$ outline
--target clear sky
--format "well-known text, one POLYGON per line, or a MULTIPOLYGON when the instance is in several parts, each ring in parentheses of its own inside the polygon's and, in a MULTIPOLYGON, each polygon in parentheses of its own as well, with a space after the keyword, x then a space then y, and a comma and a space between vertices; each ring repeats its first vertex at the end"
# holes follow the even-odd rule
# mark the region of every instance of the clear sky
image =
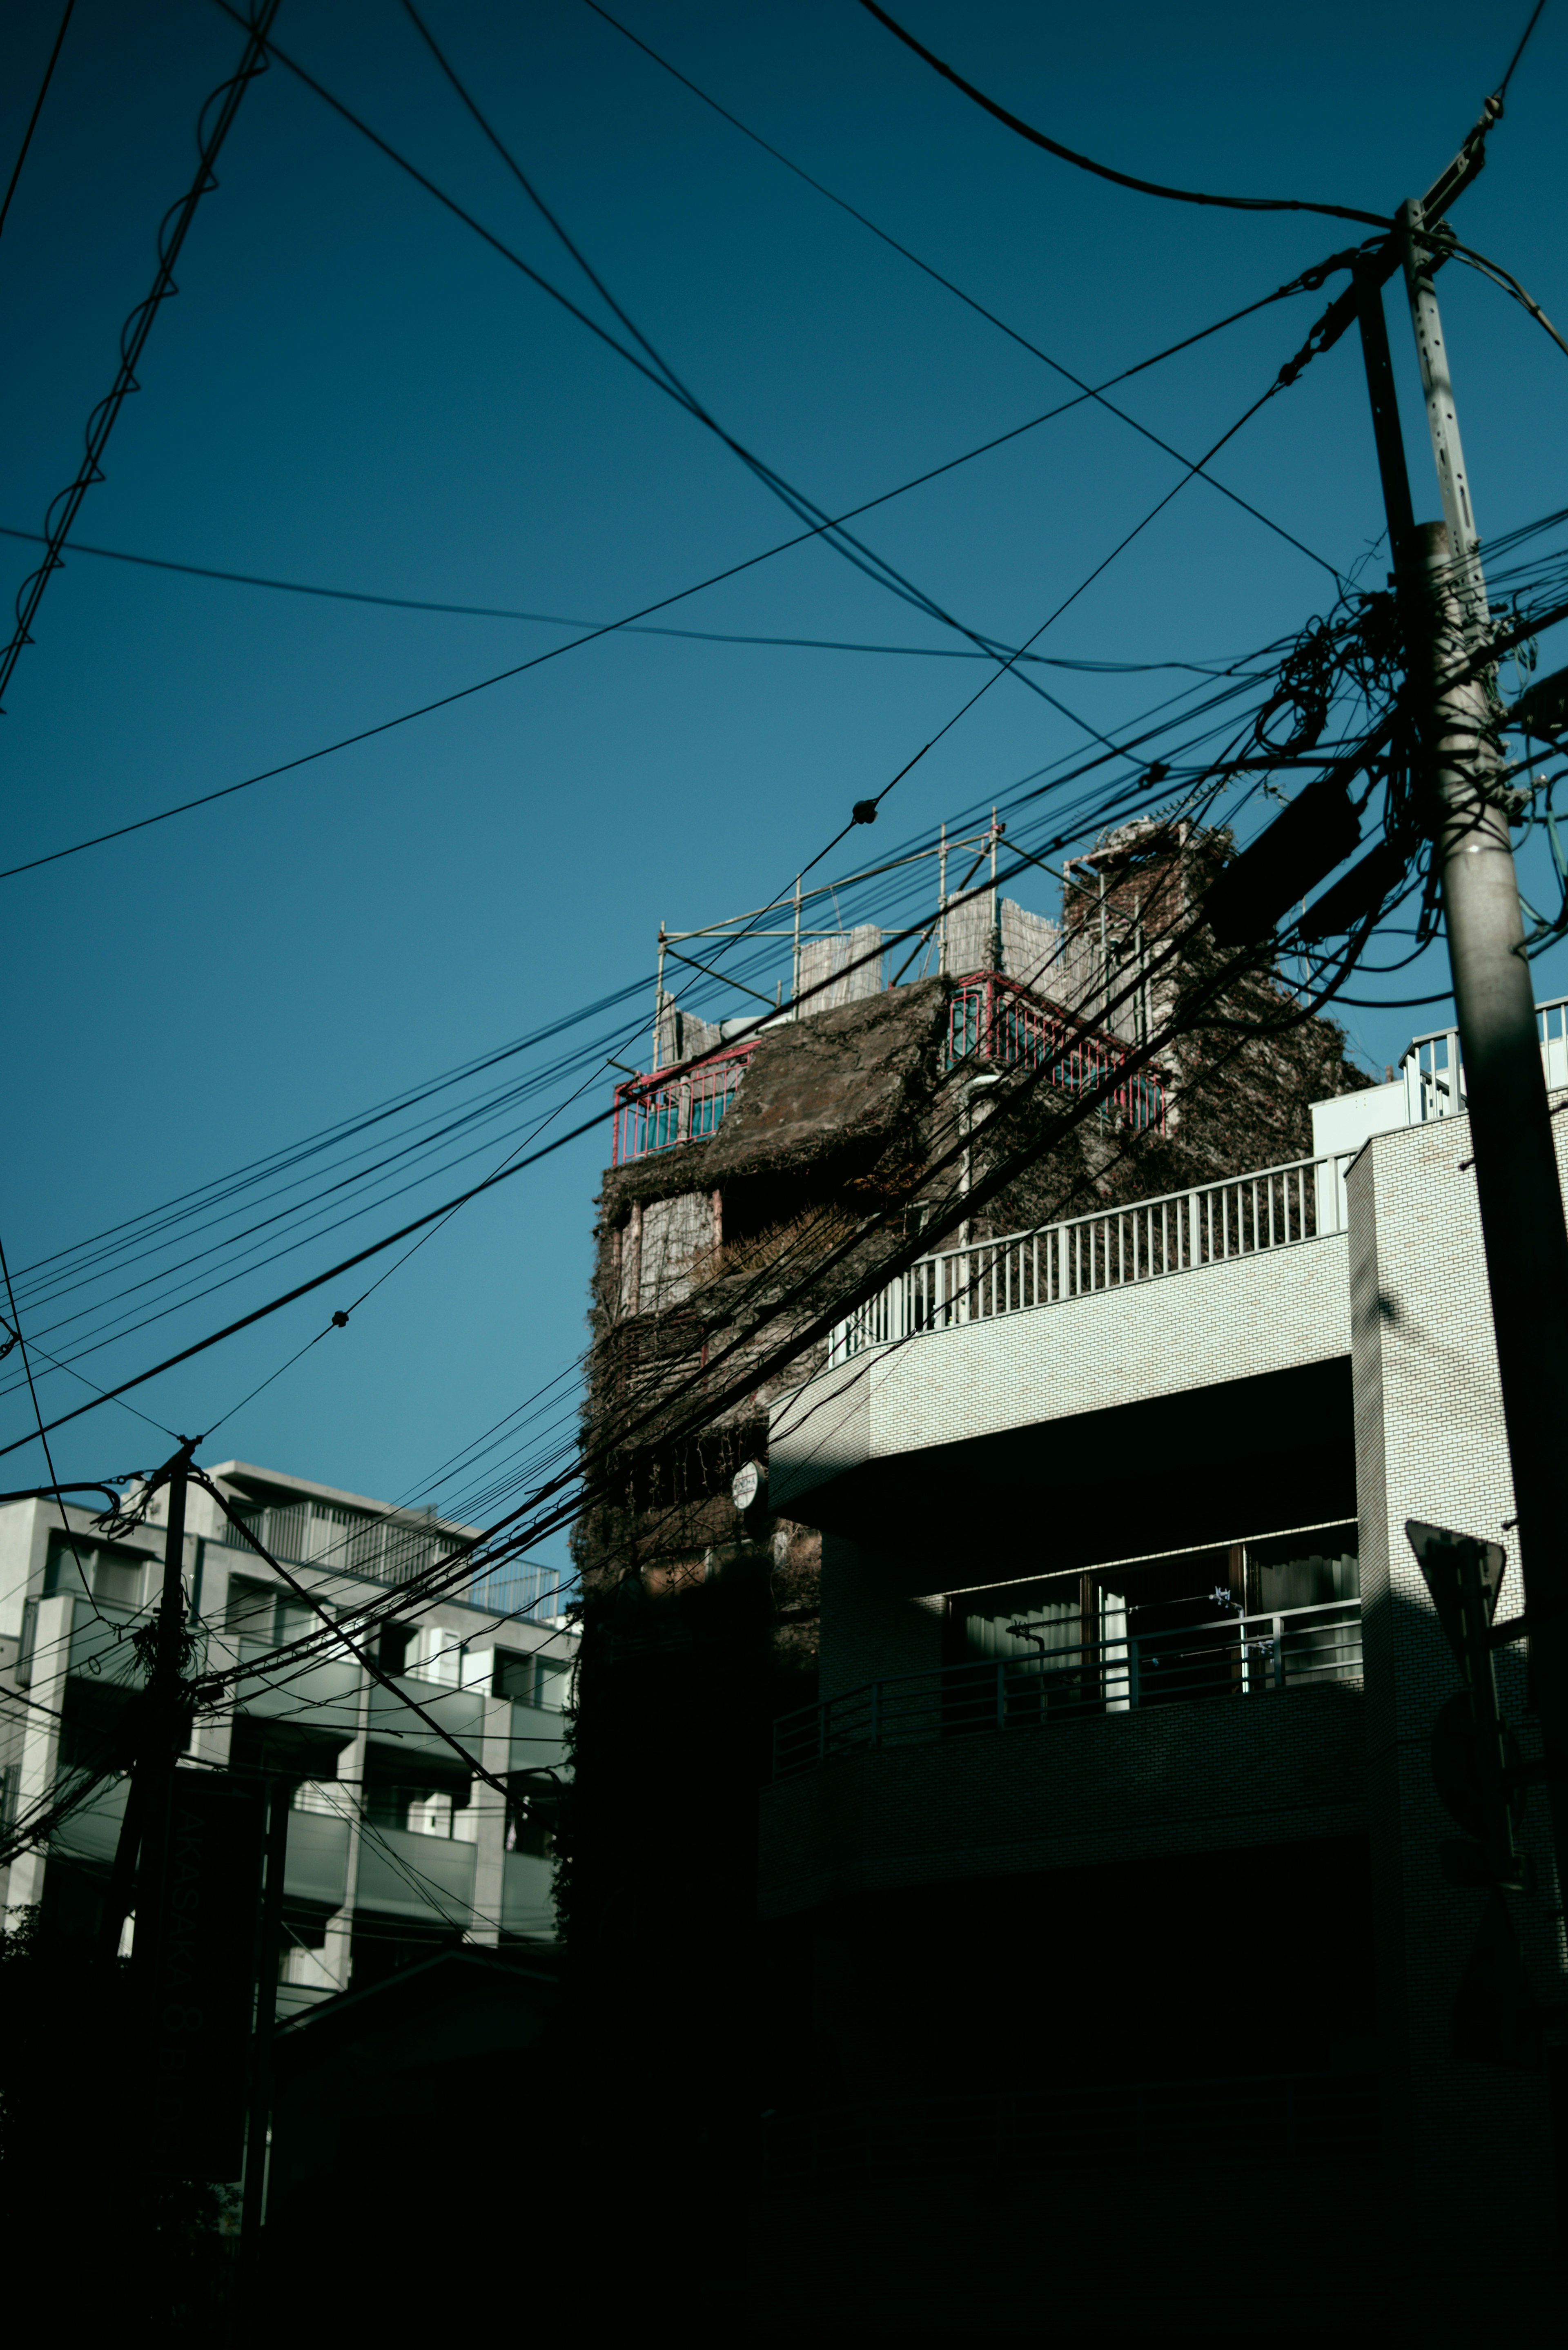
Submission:
MULTIPOLYGON (((613 637, 389 734, 155 829, 1 884, 9 1020, 0 1236, 16 1268, 649 973, 659 920, 687 928, 764 899, 904 763, 979 679, 954 659, 613 637)), ((379 594, 608 620, 787 536, 791 517, 734 456, 277 67, 247 97, 76 535, 109 548, 379 594)), ((521 163, 627 309, 727 429, 819 503, 846 509, 1038 414, 1072 388, 723 122, 581 1, 429 0, 429 23, 521 163)), ((1026 146, 934 77, 850 0, 622 1, 614 12, 716 99, 1067 367, 1096 381, 1274 286, 1364 232, 1314 216, 1198 211, 1102 184, 1026 146)), ((1184 185, 1393 209, 1445 163, 1500 78, 1529 10, 1397 0, 1294 9, 903 2, 910 28, 1023 116, 1121 169, 1184 185)), ((79 556, 54 580, 5 701, 5 866, 294 757, 561 642, 535 622, 413 614, 135 569, 79 556)), ((215 0, 79 0, 0 245, 6 343, 0 525, 36 531, 113 370, 121 319, 151 281, 157 222, 191 177, 196 113, 243 44, 215 0)), ((437 1463, 563 1367, 581 1344, 592 1213, 608 1126, 467 1211, 207 1446, 373 1494, 419 1493, 437 1463)), ((1179 476, 1127 424, 1087 407, 878 510, 864 534, 951 612, 1010 642, 1030 634, 1179 476)), ((1227 658, 1294 629, 1334 601, 1331 570, 1194 483, 1055 624, 1041 650, 1122 662, 1227 658)), ((284 0, 276 36, 333 91, 599 320, 607 315, 456 100, 397 0, 284 0)), ((1440 283, 1480 527, 1495 536, 1568 504, 1568 358, 1479 276, 1450 268, 1440 283)), ((1216 473, 1341 573, 1366 555, 1383 525, 1358 352, 1349 339, 1266 408, 1217 462, 1216 473)), ((1568 318, 1559 185, 1568 11, 1555 0, 1539 24, 1459 231, 1568 318)), ((950 649, 958 639, 818 546, 771 560, 668 616, 693 629, 950 649)), ((1069 719, 1004 681, 888 802, 877 843, 919 831, 1084 742, 1069 719)), ((1118 394, 1135 415, 1196 456, 1264 390, 1323 305, 1303 296, 1202 345, 1118 394)), ((160 1383, 139 1399, 167 1427, 204 1430, 321 1326, 327 1295, 160 1383)), ((58 23, 58 0, 14 0, 0 22, 0 158, 7 175, 58 23)), ((168 1440, 109 1406, 59 1439, 63 1475, 147 1465, 168 1440)), ((275 1271, 93 1358, 94 1378, 119 1377, 282 1285, 275 1271)), ((1405 314, 1389 301, 1418 514, 1438 512, 1405 314)), ((1147 677, 1086 677, 1053 686, 1096 728, 1153 699, 1147 677)), ((1391 1061, 1440 1008, 1347 1013, 1366 1061, 1391 1061)), ((1440 989, 1436 956, 1384 990, 1440 989)), ((1568 988, 1568 957, 1539 964, 1538 995, 1568 988)), ((86 1391, 57 1372, 44 1396, 58 1410, 86 1391)), ((25 1432, 26 1396, 10 1393, 1 1436, 25 1432)), ((31 551, 0 539, 13 587, 31 551)))

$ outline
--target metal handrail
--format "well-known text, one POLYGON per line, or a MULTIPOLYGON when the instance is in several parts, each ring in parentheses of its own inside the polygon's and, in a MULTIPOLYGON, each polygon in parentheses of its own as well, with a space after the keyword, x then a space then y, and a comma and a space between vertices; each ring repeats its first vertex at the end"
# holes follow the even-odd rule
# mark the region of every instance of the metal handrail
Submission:
POLYGON ((921 1258, 834 1329, 830 1338, 829 1365, 839 1363, 872 1346, 1159 1277, 1339 1232, 1346 1227, 1344 1177, 1355 1153, 1346 1151, 1290 1162, 995 1239, 967 1242, 921 1258))
POLYGON ((1359 1678, 1362 1662, 1360 1601, 1346 1599, 1299 1608, 1226 1616, 1164 1631, 1114 1633, 1029 1655, 1020 1653, 882 1679, 780 1718, 774 1723, 774 1777, 792 1776, 847 1752, 1138 1711, 1178 1700, 1234 1698, 1359 1678))

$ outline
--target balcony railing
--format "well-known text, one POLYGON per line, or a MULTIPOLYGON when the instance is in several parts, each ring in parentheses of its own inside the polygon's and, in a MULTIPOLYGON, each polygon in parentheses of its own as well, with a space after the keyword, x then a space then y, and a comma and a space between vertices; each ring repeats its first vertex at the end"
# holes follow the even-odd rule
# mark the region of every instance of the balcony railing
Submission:
MULTIPOLYGON (((1100 1083, 1127 1058, 1126 1046, 1085 1030, 1079 1023, 1039 999, 1014 979, 994 972, 961 979, 950 1001, 946 1057, 949 1067, 966 1058, 980 1058, 1005 1066, 1044 1067, 1051 1084, 1075 1096, 1100 1083)), ((1165 1130, 1164 1080, 1158 1070, 1145 1069, 1127 1078, 1102 1106, 1106 1115, 1119 1108, 1135 1130, 1165 1130)))
POLYGON ((991 2086, 959 2094, 837 2106, 769 2117, 762 2138, 765 2176, 772 2186, 912 2178, 930 2170, 1157 2171, 1269 2170, 1275 2165, 1322 2167, 1326 2176, 1376 2161, 1377 2139, 1376 2085, 1363 2074, 1347 2070, 1116 2083, 991 2086))
POLYGON ((1362 1659, 1359 1601, 1355 1599, 1274 1613, 1234 1615, 1179 1629, 1103 1638, 1031 1658, 1019 1654, 883 1680, 780 1718, 774 1724, 774 1776, 791 1777, 843 1755, 879 1747, 924 1744, 946 1738, 1051 1725, 1182 1700, 1247 1698, 1327 1682, 1359 1679, 1362 1659))
POLYGON ((736 1095, 745 1067, 758 1042, 756 1037, 663 1076, 639 1077, 616 1087, 612 1163, 618 1166, 715 1133, 736 1095))
MULTIPOLYGON (((1075 1095, 1099 1083, 1126 1058, 1126 1046, 1093 1033, 1003 973, 980 972, 959 980, 949 1005, 946 1058, 948 1067, 972 1057, 1008 1066, 1044 1067, 1051 1084, 1075 1095)), ((733 1099, 758 1039, 754 1036, 663 1076, 639 1076, 616 1087, 612 1164, 624 1164, 715 1133, 733 1099)), ((1127 1079, 1104 1105, 1107 1117, 1118 1108, 1136 1130, 1164 1130, 1164 1082, 1158 1071, 1146 1069, 1127 1079)))
POLYGON ((1345 1229, 1344 1178, 1354 1152, 1307 1159, 994 1240, 971 1243, 923 1257, 833 1330, 829 1363, 842 1362, 869 1347, 1161 1277, 1326 1236, 1345 1229))
MULTIPOLYGON (((1407 1120, 1411 1126, 1467 1112, 1468 1105, 1458 1028, 1453 1026, 1414 1038, 1399 1065, 1407 1092, 1407 1120)), ((1568 997, 1540 1002, 1535 1007, 1543 1074, 1548 1089, 1568 1088, 1568 997)))

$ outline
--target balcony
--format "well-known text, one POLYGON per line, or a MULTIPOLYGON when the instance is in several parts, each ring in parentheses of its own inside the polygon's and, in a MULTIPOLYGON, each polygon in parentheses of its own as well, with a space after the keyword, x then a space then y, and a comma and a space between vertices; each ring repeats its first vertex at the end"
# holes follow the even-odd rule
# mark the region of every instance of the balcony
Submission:
POLYGON ((1343 2071, 1036 2087, 1023 2085, 778 2116, 764 2129, 763 2158, 768 2187, 910 2181, 933 2171, 979 2172, 993 2178, 1025 2171, 1069 2174, 1132 2171, 1176 2178, 1218 2170, 1272 2173, 1281 2168, 1326 2176, 1366 2168, 1378 2158, 1376 2085, 1365 2074, 1343 2071))
POLYGON ((556 1922, 552 1887, 553 1864, 548 1858, 525 1853, 507 1853, 504 1857, 500 1925, 502 1931, 540 1939, 554 1937, 556 1922))
POLYGON ((661 1076, 641 1076, 615 1087, 613 1165, 621 1165, 715 1133, 733 1100, 758 1039, 754 1038, 661 1076))
POLYGON ((285 1872, 286 1898, 328 1911, 341 1908, 347 1898, 348 1866, 351 1828, 350 1819, 294 1810, 289 1813, 285 1872))
POLYGON ((566 1759, 566 1716, 561 1712, 514 1701, 511 1710, 508 1771, 564 1769, 566 1759))
MULTIPOLYGON (((1001 972, 981 972, 959 981, 949 1003, 945 1061, 950 1069, 969 1058, 998 1066, 1044 1068, 1052 1086, 1075 1096, 1098 1085, 1127 1059, 1127 1045, 1087 1028, 1079 1019, 1038 997, 1014 979, 1001 972)), ((1165 1131, 1164 1081, 1158 1068, 1145 1068, 1127 1079, 1100 1107, 1104 1118, 1119 1110, 1134 1130, 1165 1131)))
MULTIPOLYGON (((282 1658, 268 1677, 254 1676, 238 1683, 238 1710, 244 1714, 280 1724, 300 1726, 345 1744, 358 1734, 362 1669, 352 1656, 329 1657, 313 1661, 282 1658)), ((237 1643, 239 1662, 250 1665, 274 1653, 272 1643, 264 1637, 243 1636, 237 1643)))
POLYGON ((1302 1160, 1000 1238, 940 1251, 919 1260, 834 1329, 830 1344, 830 1367, 874 1347, 1302 1244, 1345 1231, 1344 1180, 1353 1151, 1302 1160))
MULTIPOLYGON (((286 1898, 328 1910, 340 1908, 346 1898, 350 1825, 348 1819, 290 1812, 285 1884, 286 1898)), ((128 1781, 121 1776, 103 1786, 51 1835, 50 1853, 107 1870, 114 1862, 127 1799, 128 1781)))
POLYGON ((1055 1648, 1033 1659, 1011 1656, 882 1680, 778 1719, 774 1726, 774 1778, 792 1778, 844 1755, 881 1748, 926 1745, 946 1739, 1028 1729, 1190 1701, 1248 1699, 1332 1682, 1357 1682, 1362 1668, 1360 1603, 1349 1600, 1269 1614, 1228 1616, 1178 1630, 1137 1634, 1055 1648))
POLYGON ((368 1730, 370 1739, 394 1743, 406 1754, 424 1753, 450 1756, 452 1749, 396 1694, 403 1690, 471 1754, 478 1756, 485 1727, 485 1698, 483 1693, 412 1677, 400 1677, 392 1690, 375 1682, 369 1688, 368 1730))
POLYGON ((474 1844, 391 1827, 367 1828, 361 1839, 355 1907, 388 1916, 466 1929, 472 1926, 476 1851, 474 1844))

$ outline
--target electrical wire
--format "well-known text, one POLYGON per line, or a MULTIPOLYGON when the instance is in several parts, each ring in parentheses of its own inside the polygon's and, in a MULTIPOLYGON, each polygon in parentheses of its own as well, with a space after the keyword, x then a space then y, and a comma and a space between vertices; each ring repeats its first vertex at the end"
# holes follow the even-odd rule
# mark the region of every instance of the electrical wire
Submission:
POLYGON ((84 457, 74 481, 52 501, 45 522, 47 542, 44 561, 24 584, 16 601, 16 626, 9 642, 0 652, 0 697, 5 694, 23 647, 32 640, 32 629, 49 578, 61 566, 60 550, 89 487, 104 478, 101 463, 115 422, 126 398, 139 388, 135 372, 160 307, 177 289, 172 276, 202 198, 218 185, 213 169, 249 85, 266 67, 266 36, 280 0, 254 0, 251 18, 235 17, 248 34, 239 69, 207 99, 197 123, 200 155, 196 173, 183 199, 166 213, 158 235, 158 266, 151 291, 125 322, 120 339, 120 364, 113 383, 88 420, 84 457))
POLYGON ((103 1620, 97 1600, 86 1580, 57 1479, 38 1400, 29 1357, 27 1343, 22 1330, 3 1243, 0 1241, 0 1277, 4 1278, 10 1315, 8 1326, 11 1342, 18 1347, 55 1503, 59 1510, 80 1580, 88 1589, 88 1596, 96 1618, 103 1620))
MULTIPOLYGON (((814 1344, 841 1315, 880 1288, 917 1255, 929 1253, 932 1232, 939 1237, 950 1223, 971 1212, 1015 1178, 1022 1166, 1029 1164, 1096 1108, 1100 1095, 1116 1080, 1110 1078, 1085 1090, 1058 1120, 1047 1143, 1033 1145, 1005 1159, 939 1215, 924 1234, 901 1245, 821 1314, 816 1314, 759 1362, 753 1349, 758 1328, 788 1315, 802 1301, 801 1284, 772 1296, 759 1321, 705 1358, 706 1399, 674 1432, 679 1437, 716 1419, 747 1392, 753 1392, 814 1344), (737 1378, 714 1391, 713 1374, 739 1355, 748 1357, 737 1378)), ((580 1495, 538 1516, 539 1506, 572 1479, 563 1476, 539 1490, 484 1537, 488 1543, 507 1524, 534 1511, 530 1524, 514 1540, 534 1543, 545 1532, 577 1516, 585 1503, 580 1495)), ((1256 960, 1255 954, 1234 959, 1185 1009, 1178 1027, 1190 1026, 1196 1004, 1256 960)), ((662 1398, 615 1429, 613 1445, 622 1449, 636 1430, 660 1417, 665 1403, 662 1398)), ((1015 1105, 1048 1077, 1044 1064, 1035 1070, 1015 1072, 1009 1100, 1015 1105)), ((1170 1040, 1168 1033, 1127 1055, 1116 1076, 1122 1080, 1170 1040)), ((860 1241, 860 1234, 812 1270, 806 1286, 830 1274, 860 1241)), ((940 1173, 969 1147, 967 1134, 927 1170, 940 1173)), ((418 1580, 424 1589, 434 1589, 441 1575, 450 1575, 454 1563, 444 1560, 418 1580)), ((459 1571, 471 1571, 480 1561, 476 1547, 465 1546, 459 1571)), ((1158 962, 1177 951, 1193 924, 1177 931, 1158 962)), ((1145 985, 1147 971, 1123 985, 1122 993, 1145 985)), ((579 1465, 577 1481, 586 1486, 588 1471, 579 1465)), ((406 1607, 410 1595, 406 1588, 399 1603, 406 1607)))
POLYGON ((58 59, 74 8, 75 0, 66 0, 58 29, 5 192, 0 203, 0 231, 2 234, 58 59))
MULTIPOLYGON (((573 616, 390 596, 223 569, 89 545, 74 539, 64 542, 64 552, 219 582, 406 611, 500 619, 582 629, 612 629, 626 634, 641 634, 692 642, 961 660, 992 660, 997 652, 967 646, 900 645, 845 639, 644 626, 633 622, 603 624, 573 616)), ((1064 671, 1094 674, 1127 675, 1199 667, 1189 661, 1119 662, 1023 653, 1018 658, 1064 671)), ((0 536, 45 545, 43 535, 0 525, 0 536)), ((1015 430, 1015 434, 1066 411, 1061 407, 1015 430)), ((961 464, 1000 444, 989 442, 950 463, 961 464)))
MULTIPOLYGON (((705 408, 627 316, 513 159, 410 7, 410 15, 464 103, 557 237, 647 356, 639 359, 414 165, 282 49, 269 41, 269 52, 420 185, 651 382, 672 398, 723 442, 770 491, 803 519, 826 524, 826 512, 748 449, 705 408)), ((987 639, 957 619, 853 535, 834 525, 825 529, 826 543, 878 584, 968 638, 975 646, 990 650, 987 639)), ((1006 666, 1028 687, 1081 726, 1085 723, 1010 661, 1006 666)), ((1293 382, 1312 352, 1310 344, 1281 380, 1293 382)), ((214 0, 228 16, 235 14, 229 0, 214 0)), ((1199 469, 1192 466, 1183 477, 1183 484, 1199 469)))
MULTIPOLYGON (((585 0, 585 5, 722 118, 805 183, 1032 355, 1073 383, 1137 432, 1184 465, 1191 463, 1178 449, 1105 396, 1105 390, 1288 296, 1320 282, 1329 265, 1323 265, 1190 336, 1100 387, 1092 389, 1083 379, 981 303, 748 126, 595 0, 585 0)), ((1252 504, 1199 467, 1202 480, 1339 580, 1335 568, 1252 504)))
POLYGON ((1429 241, 1436 251, 1449 253, 1460 258, 1506 292, 1524 307, 1564 354, 1568 356, 1568 344, 1521 282, 1503 267, 1455 239, 1434 238, 1429 241))
MULTIPOLYGON (((106 1391, 103 1391, 103 1388, 99 1388, 99 1394, 106 1394, 106 1391)), ((597 1121, 594 1122, 597 1124, 597 1121)), ((154 1317, 158 1319, 158 1316, 154 1317)))
POLYGON ((1500 99, 1505 97, 1509 86, 1542 12, 1546 0, 1537 0, 1501 83, 1497 94, 1500 99))
MULTIPOLYGON (((829 546, 877 584, 985 649, 985 638, 959 621, 863 542, 829 519, 824 510, 733 436, 680 380, 665 361, 638 356, 488 228, 270 39, 267 52, 431 196, 607 346, 715 436, 751 471, 755 478, 801 519, 814 524, 829 546)), ((230 0, 213 0, 223 13, 240 21, 230 0)), ((1043 695, 1044 690, 1020 673, 1020 681, 1043 695)), ((649 350, 645 338, 637 333, 637 340, 649 350)), ((1055 708, 1064 707, 1047 694, 1055 708)))
POLYGON ((1002 108, 921 44, 874 0, 860 0, 860 4, 904 45, 967 97, 1024 140, 1080 170, 1135 192, 1196 205, 1253 212, 1310 213, 1368 224, 1386 232, 1395 224, 1387 215, 1339 205, 1296 200, 1219 195, 1176 188, 1120 172, 1060 143, 1002 108))
MULTIPOLYGON (((241 1187, 239 1180, 230 1181, 225 1180, 190 1195, 192 1200, 198 1202, 213 1197, 234 1192, 241 1187)), ((271 1160, 258 1163, 265 1169, 284 1166, 309 1155, 309 1149, 317 1146, 313 1145, 274 1155, 271 1160)), ((385 1113, 383 1109, 369 1113, 364 1119, 348 1121, 337 1128, 327 1130, 329 1139, 335 1134, 352 1133, 356 1128, 375 1124, 385 1113)), ((167 1223, 169 1220, 161 1216, 160 1211, 153 1211, 152 1217, 130 1221, 122 1230, 132 1234, 146 1232, 151 1224, 154 1232, 160 1221, 167 1223)), ((475 1113, 467 1110, 437 1130, 437 1139, 442 1134, 450 1134, 471 1122, 475 1113)), ((67 1252, 62 1258, 58 1253, 54 1259, 39 1261, 46 1266, 52 1265, 59 1267, 84 1261, 82 1251, 67 1252)), ((482 1069, 507 1057, 522 1046, 504 1047, 501 1053, 483 1056, 471 1066, 482 1069)), ((441 1088, 449 1080, 441 1079, 415 1089, 411 1094, 400 1098, 405 1101, 417 1100, 441 1088)), ((1240 684, 1234 681, 1219 689, 1218 701, 1222 703, 1226 696, 1242 689, 1246 681, 1244 678, 1240 684)), ((873 868, 872 874, 891 870, 891 867, 909 860, 895 857, 889 867, 873 868)), ((591 1045, 585 1050, 590 1061, 594 1060, 599 1049, 598 1045, 591 1045)), ((341 1190, 343 1179, 339 1178, 328 1187, 328 1192, 341 1190)), ((574 1014, 562 1024, 570 1026, 581 1018, 582 1014, 574 1014)), ((398 1157, 407 1158, 407 1147, 403 1146, 398 1153, 391 1154, 394 1161, 398 1157)), ((534 1038, 523 1040, 524 1045, 537 1042, 539 1035, 549 1034, 548 1030, 537 1033, 534 1038)), ((61 1295, 57 1274, 55 1281, 54 1295, 61 1295)), ((378 1164, 383 1169, 392 1162, 384 1157, 378 1164)), ((1103 802, 1098 813, 1102 818, 1108 813, 1103 802)), ((254 1224, 246 1229, 254 1232, 262 1230, 262 1226, 254 1224)), ((264 1224, 277 1222, 275 1216, 262 1221, 264 1224)), ((85 1261, 91 1263, 90 1251, 85 1261)), ((242 1232, 237 1237, 243 1241, 245 1234, 242 1232)), ((569 1062, 556 1066, 563 1067, 570 1066, 569 1062)), ((377 1170, 373 1167, 367 1171, 373 1174, 377 1170)), ((461 1069, 456 1075, 460 1076, 466 1073, 461 1069)), ((188 1264, 195 1261, 188 1258, 184 1261, 188 1264)), ((73 1284, 67 1282, 66 1286, 67 1290, 73 1284)), ((1210 693, 1210 702, 1216 698, 1210 693)), ((602 999, 607 1003, 613 999, 602 999)), ((397 1107, 396 1099, 392 1107, 397 1107)), ((122 1296, 130 1293, 121 1292, 122 1296)), ((74 1284, 79 1286, 79 1280, 74 1284)), ((135 1326, 146 1326, 142 1324, 135 1326)))
MULTIPOLYGON (((274 1301, 270 1306, 258 1310, 264 1312, 276 1310, 278 1304, 286 1302, 292 1302, 292 1297, 304 1293, 301 1291, 297 1290, 290 1294, 289 1297, 283 1301, 274 1301)), ((256 1317, 244 1317, 241 1323, 230 1326, 228 1330, 216 1336, 219 1336, 232 1335, 234 1329, 241 1326, 244 1326, 245 1322, 252 1318, 257 1318, 256 1317)), ((185 1359, 184 1353, 178 1357, 171 1358, 171 1362, 156 1367, 159 1370, 171 1367, 171 1362, 176 1359, 185 1359)), ((206 1341, 199 1342, 198 1347, 194 1351, 200 1351, 202 1347, 207 1344, 216 1343, 216 1337, 206 1341)), ((344 1269, 343 1267, 337 1267, 327 1275, 317 1278, 331 1278, 337 1273, 344 1269)), ((396 1238, 401 1238, 404 1232, 418 1227, 410 1226, 406 1226, 401 1232, 394 1236, 396 1238)), ((454 1203, 445 1203, 445 1209, 434 1212, 439 1213, 446 1211, 454 1203)), ((152 1376, 156 1376, 156 1371, 151 1374, 142 1374, 141 1377, 152 1376)), ((384 1242, 379 1244, 383 1246, 389 1243, 384 1242)), ((133 1381, 129 1384, 135 1384, 140 1383, 137 1381, 133 1381)), ((85 1409, 91 1407, 84 1407, 85 1409)), ((472 1193, 468 1195, 472 1197, 472 1193)), ((76 1415, 69 1415, 73 1417, 76 1415)))
MULTIPOLYGON (((778 555, 842 530, 844 525, 884 504, 926 484, 1054 418, 1097 394, 1086 391, 1033 420, 916 477, 832 517, 822 517, 801 532, 688 587, 650 602, 613 621, 586 629, 579 636, 476 681, 355 732, 242 779, 143 817, 22 862, 9 868, 0 868, 1 882, 114 841, 230 796, 373 739, 394 729, 449 707, 611 634, 623 631, 677 603, 735 577, 778 555)), ((924 603, 920 606, 946 625, 961 629, 976 650, 988 658, 1002 661, 1004 652, 993 641, 963 627, 937 607, 924 603)), ((1184 342, 1108 380, 1101 391, 1186 346, 1184 342)), ((1006 654, 1007 664, 1021 681, 1033 686, 1033 681, 1021 675, 1018 648, 1006 654)), ((1216 452, 1212 451, 1185 473, 1177 487, 1184 487, 1216 452)), ((1045 697, 1080 725, 1085 723, 1053 697, 1045 697)), ((286 586, 292 584, 254 580, 246 584, 286 586)), ((215 0, 229 14, 227 0, 215 0)), ((1332 566, 1324 565, 1337 579, 1338 576, 1332 566)), ((902 586, 894 592, 905 593, 902 586)), ((109 555, 109 550, 93 550, 109 555)))

